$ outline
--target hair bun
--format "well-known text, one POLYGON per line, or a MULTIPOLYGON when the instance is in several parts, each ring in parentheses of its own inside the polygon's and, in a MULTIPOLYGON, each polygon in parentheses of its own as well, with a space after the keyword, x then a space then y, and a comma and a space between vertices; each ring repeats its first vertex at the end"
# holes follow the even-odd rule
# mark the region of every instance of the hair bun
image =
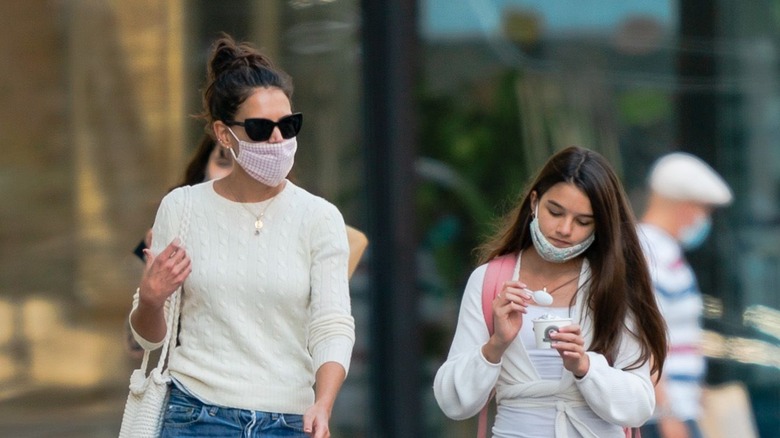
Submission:
POLYGON ((262 67, 270 69, 274 69, 273 65, 269 59, 258 52, 256 48, 249 43, 245 42, 238 43, 230 36, 226 34, 222 34, 222 36, 215 41, 212 47, 212 51, 213 55, 208 67, 208 75, 211 80, 214 80, 225 72, 229 71, 233 71, 248 67, 262 67))

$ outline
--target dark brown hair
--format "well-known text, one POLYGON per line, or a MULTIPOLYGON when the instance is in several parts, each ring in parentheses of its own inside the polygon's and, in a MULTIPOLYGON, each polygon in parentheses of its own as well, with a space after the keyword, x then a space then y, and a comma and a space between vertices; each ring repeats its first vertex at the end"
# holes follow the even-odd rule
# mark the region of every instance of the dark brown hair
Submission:
POLYGON ((205 181, 206 177, 206 169, 212 152, 217 146, 216 142, 209 134, 204 133, 201 138, 187 165, 182 179, 171 190, 175 188, 190 185, 194 185, 205 181))
POLYGON ((293 91, 292 80, 288 75, 274 66, 270 59, 263 55, 248 42, 237 42, 230 36, 223 33, 212 45, 210 58, 207 68, 207 80, 203 95, 203 117, 209 126, 215 121, 219 120, 223 121, 232 120, 239 106, 258 88, 278 88, 284 92, 288 99, 292 98, 293 91))
POLYGON ((594 218, 596 239, 584 254, 590 264, 591 276, 585 311, 589 312, 593 321, 594 335, 589 350, 604 354, 612 364, 617 354, 621 335, 626 327, 627 316, 633 316, 636 328, 631 333, 641 345, 641 356, 629 367, 636 367, 650 360, 653 372, 661 373, 667 350, 667 336, 665 323, 656 303, 646 261, 636 231, 636 220, 618 177, 607 160, 595 151, 573 146, 558 152, 550 158, 521 197, 518 205, 504 217, 498 232, 480 248, 481 264, 504 254, 516 253, 532 245, 529 227, 532 216, 530 194, 535 191, 538 199, 551 187, 561 182, 573 184, 585 193, 591 202, 594 218))

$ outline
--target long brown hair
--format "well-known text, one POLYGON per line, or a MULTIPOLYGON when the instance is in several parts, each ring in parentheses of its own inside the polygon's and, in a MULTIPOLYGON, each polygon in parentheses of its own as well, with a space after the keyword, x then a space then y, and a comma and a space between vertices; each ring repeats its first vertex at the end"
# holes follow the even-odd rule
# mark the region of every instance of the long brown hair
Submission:
POLYGON ((650 360, 653 372, 661 373, 667 350, 667 336, 665 323, 656 303, 647 265, 636 231, 636 221, 621 183, 608 161, 595 151, 572 146, 558 152, 550 158, 523 194, 518 205, 504 217, 496 234, 479 248, 482 264, 503 254, 516 253, 532 245, 529 227, 532 216, 530 194, 535 191, 539 198, 554 185, 562 182, 573 184, 585 193, 591 202, 594 218, 596 239, 584 254, 591 267, 590 291, 586 299, 586 312, 590 312, 594 330, 593 340, 589 350, 604 354, 612 364, 616 357, 621 335, 627 328, 627 316, 634 316, 636 329, 628 332, 636 338, 641 347, 641 356, 628 368, 635 368, 650 360))

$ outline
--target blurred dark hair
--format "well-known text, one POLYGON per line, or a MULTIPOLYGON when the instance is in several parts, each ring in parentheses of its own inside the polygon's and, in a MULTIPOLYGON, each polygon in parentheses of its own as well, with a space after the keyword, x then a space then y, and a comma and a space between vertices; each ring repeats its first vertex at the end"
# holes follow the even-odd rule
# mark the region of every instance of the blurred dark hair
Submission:
POLYGON ((206 171, 210 156, 217 145, 216 141, 208 134, 204 132, 185 170, 183 177, 171 190, 175 188, 190 185, 194 185, 205 181, 206 177, 206 171))

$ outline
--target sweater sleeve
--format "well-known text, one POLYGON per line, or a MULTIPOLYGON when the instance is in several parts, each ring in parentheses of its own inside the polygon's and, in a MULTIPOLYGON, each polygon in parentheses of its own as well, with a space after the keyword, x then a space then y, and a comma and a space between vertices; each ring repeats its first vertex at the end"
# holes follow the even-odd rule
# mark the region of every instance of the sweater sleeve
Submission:
POLYGON ((354 319, 351 314, 347 269, 349 250, 346 232, 346 227, 341 214, 333 205, 327 204, 323 211, 315 221, 311 231, 311 289, 309 339, 309 351, 312 357, 315 372, 325 362, 335 362, 341 364, 348 374, 355 337, 354 319))
POLYGON ((639 427, 652 415, 655 404, 655 394, 650 375, 650 367, 648 362, 634 369, 622 369, 631 365, 638 357, 640 353, 640 346, 629 333, 624 333, 619 348, 620 353, 614 367, 609 365, 606 359, 603 355, 593 352, 588 352, 590 360, 590 368, 588 372, 582 379, 576 380, 576 384, 588 404, 597 415, 609 422, 628 427, 639 427))
POLYGON ((476 415, 489 400, 490 394, 498 379, 502 363, 492 364, 482 356, 481 347, 490 339, 482 310, 481 298, 483 281, 486 270, 486 264, 476 269, 471 275, 467 283, 462 300, 455 335, 446 361, 437 371, 434 381, 434 394, 439 406, 447 417, 457 420, 465 419, 476 415))
MULTIPOLYGON (((152 231, 152 244, 150 250, 154 256, 160 253, 174 238, 178 236, 180 224, 184 207, 184 191, 187 188, 179 188, 167 194, 162 200, 157 212, 152 231)), ((139 345, 146 350, 154 350, 161 347, 165 340, 155 343, 151 342, 141 337, 135 330, 131 320, 130 328, 134 338, 139 345)), ((139 296, 138 288, 133 297, 132 309, 130 315, 135 311, 138 306, 139 296)), ((169 309, 169 299, 165 305, 165 315, 169 309)), ((184 240, 184 235, 180 237, 184 240)))

